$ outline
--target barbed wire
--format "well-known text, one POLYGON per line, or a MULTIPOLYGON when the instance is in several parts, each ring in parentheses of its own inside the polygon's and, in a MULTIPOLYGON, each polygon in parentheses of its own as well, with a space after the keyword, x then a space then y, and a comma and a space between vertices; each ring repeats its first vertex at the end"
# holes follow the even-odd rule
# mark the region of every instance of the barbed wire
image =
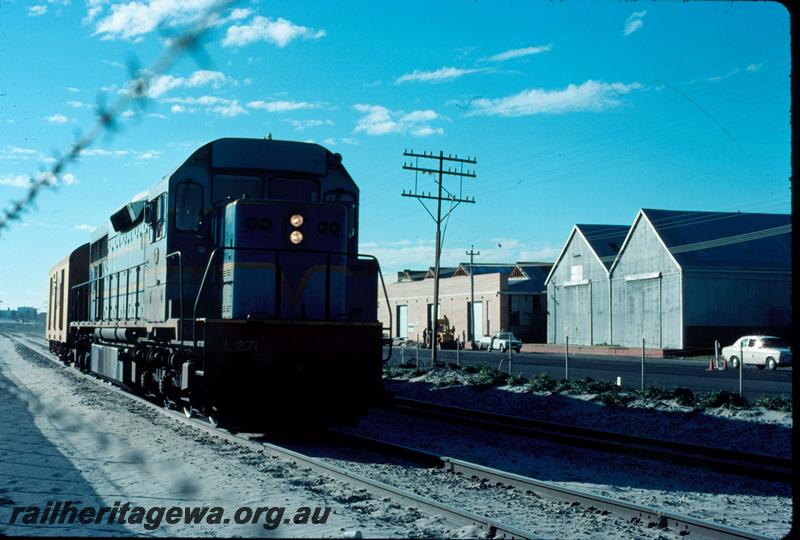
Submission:
POLYGON ((218 20, 218 15, 234 4, 238 0, 219 0, 209 7, 192 27, 173 38, 168 39, 167 48, 150 68, 144 69, 132 67, 131 79, 119 98, 109 107, 105 107, 102 103, 98 105, 96 122, 86 134, 78 137, 76 141, 63 156, 56 158, 50 168, 28 177, 30 184, 25 196, 11 203, 0 215, 0 232, 10 227, 11 222, 19 220, 25 212, 34 207, 36 199, 43 189, 55 189, 59 184, 59 179, 69 165, 77 160, 83 152, 94 144, 101 135, 118 131, 117 120, 132 104, 137 104, 140 109, 145 109, 149 85, 155 78, 165 73, 186 53, 190 53, 197 57, 206 56, 202 48, 201 38, 218 20))

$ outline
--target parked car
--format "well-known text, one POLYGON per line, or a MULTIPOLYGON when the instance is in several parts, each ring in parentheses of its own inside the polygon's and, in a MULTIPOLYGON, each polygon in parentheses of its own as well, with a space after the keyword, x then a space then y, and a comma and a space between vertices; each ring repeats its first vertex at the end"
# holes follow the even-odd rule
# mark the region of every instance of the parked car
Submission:
POLYGON ((479 349, 484 350, 499 350, 502 352, 506 352, 510 346, 512 350, 518 353, 521 352, 522 342, 510 332, 500 332, 492 336, 484 336, 479 339, 477 343, 479 349))
POLYGON ((779 367, 792 366, 792 353, 790 348, 780 337, 752 335, 739 338, 733 344, 722 349, 722 357, 734 368, 739 368, 739 362, 743 359, 744 365, 754 365, 760 369, 766 368, 773 370, 779 367))

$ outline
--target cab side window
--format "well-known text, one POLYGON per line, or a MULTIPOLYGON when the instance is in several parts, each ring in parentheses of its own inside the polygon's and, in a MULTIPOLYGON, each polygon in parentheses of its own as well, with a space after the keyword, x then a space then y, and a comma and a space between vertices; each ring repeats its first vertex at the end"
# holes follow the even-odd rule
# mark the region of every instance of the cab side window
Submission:
POLYGON ((335 190, 329 191, 324 194, 324 202, 329 203, 337 203, 342 205, 346 208, 347 220, 347 238, 354 238, 357 225, 356 196, 354 193, 340 189, 335 190))
POLYGON ((152 243, 164 237, 165 233, 166 203, 166 193, 163 193, 158 196, 149 202, 145 208, 145 221, 150 224, 151 238, 152 243))
POLYGON ((199 184, 187 181, 178 183, 175 190, 175 220, 177 229, 183 231, 196 231, 200 229, 203 206, 203 187, 199 184))

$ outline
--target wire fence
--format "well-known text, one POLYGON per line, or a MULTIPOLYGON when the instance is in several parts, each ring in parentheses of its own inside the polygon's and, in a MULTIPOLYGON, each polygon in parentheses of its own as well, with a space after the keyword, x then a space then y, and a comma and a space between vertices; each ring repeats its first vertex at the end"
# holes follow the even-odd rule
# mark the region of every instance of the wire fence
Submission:
POLYGON ((117 121, 120 116, 133 105, 142 109, 146 106, 148 89, 155 78, 167 72, 183 55, 190 53, 196 58, 207 58, 202 48, 202 37, 216 24, 219 15, 236 3, 236 0, 219 0, 213 4, 187 29, 173 38, 168 40, 166 49, 150 68, 131 68, 131 77, 125 89, 111 106, 106 107, 101 104, 97 107, 95 124, 83 135, 79 135, 76 140, 63 155, 56 157, 50 168, 42 166, 40 172, 29 176, 30 183, 24 196, 9 203, 0 214, 0 232, 9 228, 12 222, 19 221, 24 213, 35 207, 36 199, 43 190, 56 188, 67 168, 79 158, 82 153, 90 147, 103 135, 117 132, 119 128, 117 121))

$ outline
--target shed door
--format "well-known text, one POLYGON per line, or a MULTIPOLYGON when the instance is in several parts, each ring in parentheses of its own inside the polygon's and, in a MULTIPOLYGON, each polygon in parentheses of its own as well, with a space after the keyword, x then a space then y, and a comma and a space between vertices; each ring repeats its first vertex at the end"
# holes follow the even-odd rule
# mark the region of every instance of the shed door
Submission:
POLYGON ((408 305, 399 305, 396 307, 397 311, 397 330, 396 337, 403 338, 407 338, 408 329, 407 312, 408 305))
POLYGON ((625 285, 625 346, 640 347, 644 338, 646 347, 662 347, 661 332, 661 295, 659 278, 627 281, 625 285))
POLYGON ((479 301, 472 304, 472 316, 471 320, 472 324, 472 331, 473 339, 476 340, 483 336, 482 321, 483 323, 483 302, 479 301))
POLYGON ((563 314, 567 335, 571 343, 578 345, 591 345, 591 319, 590 288, 589 284, 584 284, 565 287, 565 291, 566 303, 563 314))

